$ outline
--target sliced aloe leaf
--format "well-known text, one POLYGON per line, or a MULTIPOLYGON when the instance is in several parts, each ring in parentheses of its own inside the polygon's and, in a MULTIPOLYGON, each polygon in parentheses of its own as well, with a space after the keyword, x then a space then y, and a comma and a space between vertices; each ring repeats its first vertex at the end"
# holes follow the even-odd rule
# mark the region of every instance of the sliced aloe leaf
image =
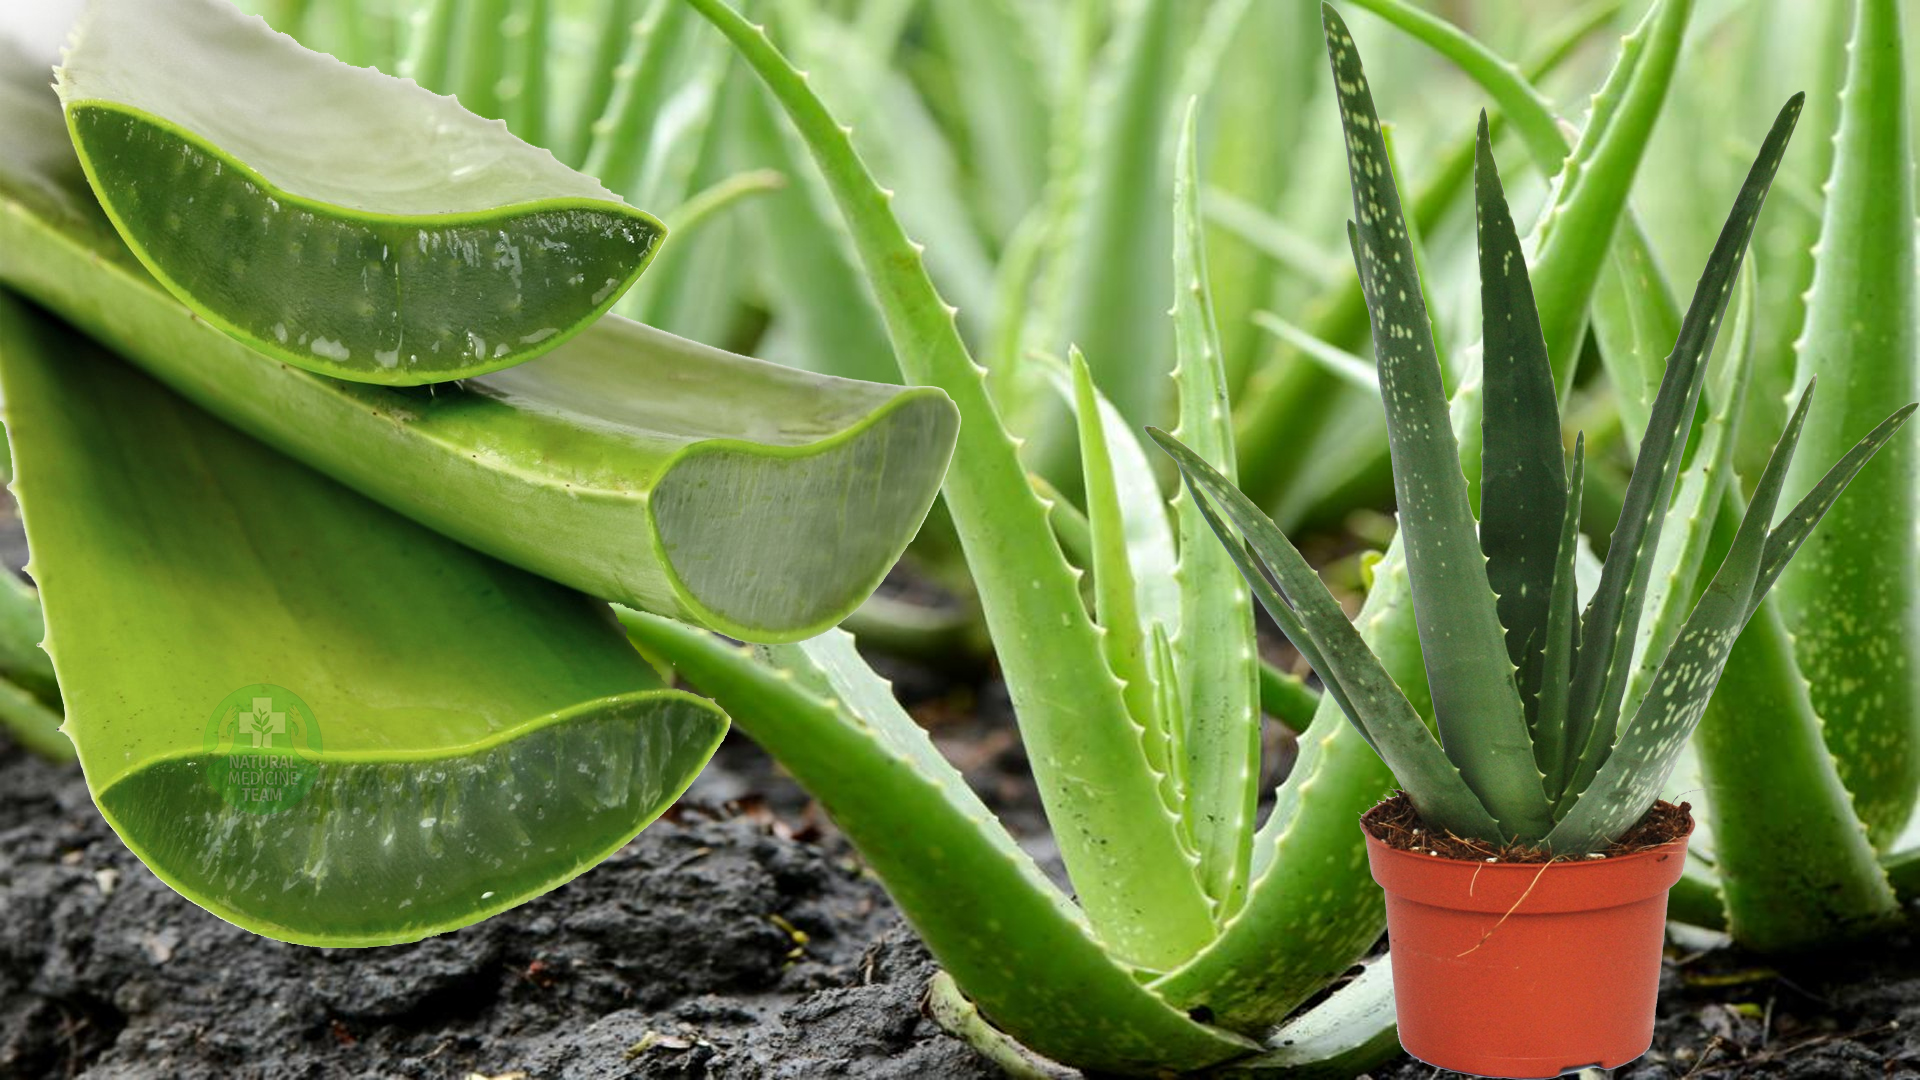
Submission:
POLYGON ((474 922, 567 881, 625 843, 684 790, 717 747, 727 722, 710 704, 659 685, 601 603, 494 561, 387 510, 227 427, 79 336, 0 300, 0 366, 19 497, 72 737, 97 805, 122 838, 165 882, 216 915, 257 932, 305 944, 372 945, 412 940, 474 922))
POLYGON ((354 384, 275 364, 206 325, 158 287, 100 220, 68 152, 58 153, 58 116, 50 96, 0 83, 0 138, 28 152, 0 157, 0 280, 67 318, 219 417, 361 492, 474 547, 590 594, 682 617, 749 640, 789 640, 814 635, 857 609, 904 550, 937 493, 956 435, 957 415, 943 393, 815 376, 713 349, 611 316, 537 363, 424 391, 354 384))
POLYGON ((218 0, 97 0, 83 17, 56 80, 74 142, 100 200, 143 264, 202 317, 274 359, 348 380, 403 385, 451 380, 511 366, 558 346, 607 310, 643 271, 665 233, 659 222, 492 123, 413 85, 306 50, 218 0))

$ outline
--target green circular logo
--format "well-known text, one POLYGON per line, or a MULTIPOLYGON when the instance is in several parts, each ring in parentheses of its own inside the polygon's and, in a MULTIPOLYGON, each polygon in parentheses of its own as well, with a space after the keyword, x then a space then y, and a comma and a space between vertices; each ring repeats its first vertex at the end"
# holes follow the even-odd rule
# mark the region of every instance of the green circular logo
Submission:
POLYGON ((248 813, 271 814, 289 809, 305 797, 316 779, 322 742, 319 724, 309 706, 291 691, 273 684, 254 684, 232 691, 215 707, 205 729, 204 745, 208 756, 207 782, 226 802, 248 813))

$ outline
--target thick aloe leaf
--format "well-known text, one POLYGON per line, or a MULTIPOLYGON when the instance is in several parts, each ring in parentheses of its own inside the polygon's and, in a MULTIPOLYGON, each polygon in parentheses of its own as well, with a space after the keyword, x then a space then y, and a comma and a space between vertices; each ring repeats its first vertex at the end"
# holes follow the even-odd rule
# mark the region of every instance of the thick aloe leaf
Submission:
POLYGON ((1893 414, 1842 457, 1819 486, 1774 529, 1769 526, 1813 396, 1810 384, 1755 488, 1754 497, 1722 563, 1657 672, 1637 712, 1589 786, 1569 787, 1580 795, 1548 839, 1557 849, 1570 852, 1596 849, 1633 824, 1649 806, 1703 714, 1734 643, 1760 605, 1764 572, 1777 570, 1864 465, 1896 435, 1917 407, 1911 403, 1893 414))
POLYGON ((1708 813, 1719 857, 1716 867, 1727 927, 1745 946, 1761 951, 1792 951, 1842 941, 1886 924, 1901 910, 1822 737, 1822 727, 1793 656, 1793 643, 1772 604, 1762 605, 1734 647, 1694 741, 1709 794, 1708 813))
POLYGON ((508 367, 556 347, 606 311, 640 274, 665 232, 657 221, 493 124, 397 79, 311 53, 217 0, 97 0, 83 19, 57 78, 69 126, 94 189, 137 255, 165 285, 204 318, 273 359, 354 381, 407 385, 454 379, 508 367))
POLYGON ((665 689, 621 636, 604 605, 483 556, 384 509, 223 425, 129 366, 9 300, 0 303, 0 365, 19 496, 73 739, 98 806, 119 834, 163 880, 209 911, 254 931, 306 944, 376 945, 416 939, 477 921, 567 881, 625 843, 688 786, 724 735, 726 719, 703 700, 665 689))
POLYGON ((720 0, 687 0, 726 36, 780 102, 811 151, 837 201, 877 294, 905 381, 938 386, 953 396, 964 420, 944 495, 975 578, 1048 816, 1082 903, 1103 939, 1122 957, 1146 966, 1176 963, 1213 935, 1210 911, 1174 814, 1161 814, 1157 786, 1118 681, 1111 675, 1073 574, 1051 534, 1046 508, 1035 494, 985 384, 984 374, 959 336, 955 315, 933 286, 918 246, 909 239, 845 130, 767 37, 720 0))
MULTIPOLYGON (((1078 427, 1092 560, 1094 612, 1103 633, 1103 647, 1111 670, 1123 683, 1128 708, 1143 733, 1143 744, 1150 766, 1160 775, 1161 798, 1168 809, 1178 813, 1184 801, 1170 757, 1168 726, 1183 715, 1162 713, 1159 690, 1152 673, 1150 627, 1142 619, 1139 588, 1131 561, 1128 512, 1122 498, 1104 410, 1112 408, 1097 393, 1088 364, 1078 350, 1071 350, 1068 395, 1078 427)), ((1154 489, 1150 503, 1135 509, 1166 523, 1158 491, 1154 489)))
POLYGON ((1017 0, 980 0, 974 3, 925 5, 951 69, 955 102, 960 110, 969 151, 963 160, 973 177, 979 211, 995 235, 1003 238, 1011 234, 1031 207, 1038 203, 1046 181, 1050 95, 1041 58, 1033 53, 1035 44, 1023 30, 1017 0))
POLYGON ((592 125, 582 168, 616 192, 628 192, 639 180, 655 145, 652 134, 668 101, 670 81, 680 73, 679 58, 688 51, 690 33, 696 26, 683 4, 668 2, 657 3, 644 19, 633 26, 626 52, 613 70, 614 78, 602 117, 592 125))
POLYGON ((1743 184, 1701 277, 1662 378, 1609 549, 1600 585, 1586 609, 1569 708, 1568 753, 1579 761, 1569 772, 1569 791, 1584 791, 1600 765, 1599 747, 1612 746, 1633 660, 1633 647, 1688 432, 1692 426, 1708 360, 1758 216, 1784 153, 1804 98, 1796 94, 1780 112, 1743 184))
POLYGON ((426 391, 352 384, 273 364, 202 323, 159 288, 101 223, 83 188, 74 192, 72 155, 32 149, 60 133, 50 96, 18 95, 0 85, 9 107, 0 113, 8 144, 26 152, 0 159, 0 280, 53 309, 221 418, 385 504, 495 556, 591 594, 701 622, 748 640, 807 637, 851 614, 897 560, 935 496, 956 432, 954 407, 936 390, 911 390, 819 377, 715 350, 610 316, 538 363, 426 391))
POLYGON ((1095 362, 1096 381, 1134 425, 1161 421, 1171 340, 1162 311, 1173 284, 1161 253, 1171 249, 1170 191, 1165 163, 1173 115, 1168 105, 1179 78, 1180 0, 1128 0, 1116 14, 1114 32, 1094 74, 1086 118, 1087 143, 1078 184, 1081 198, 1062 268, 1069 273, 1066 335, 1095 362))
POLYGON ((1269 1077, 1291 1080, 1344 1080, 1364 1074, 1402 1052, 1397 1034, 1390 955, 1385 954, 1366 962, 1360 974, 1333 991, 1326 1000, 1276 1029, 1264 1042, 1274 1048, 1257 1057, 1231 1063, 1218 1071, 1223 1080, 1258 1080, 1269 1077))
MULTIPOLYGON (((1789 497, 1811 489, 1822 463, 1841 452, 1891 404, 1920 398, 1920 289, 1916 289, 1915 179, 1900 6, 1895 0, 1860 0, 1850 58, 1804 330, 1798 342, 1798 379, 1821 378, 1831 396, 1808 420, 1805 455, 1788 479, 1789 497)), ((1892 842, 1920 801, 1920 442, 1909 432, 1894 440, 1853 482, 1853 492, 1780 579, 1779 606, 1843 780, 1878 847, 1892 842)))
POLYGON ((938 960, 990 1021, 1036 1052, 1082 1068, 1131 1074, 1191 1069, 1257 1050, 1257 1044, 1195 1022, 1155 997, 1101 944, 1084 916, 1051 884, 859 658, 845 635, 835 630, 808 642, 765 650, 760 660, 711 636, 654 616, 624 614, 625 623, 639 645, 659 655, 739 717, 743 728, 815 794, 875 870, 938 960))
POLYGON ((1476 532, 1428 319, 1396 186, 1387 165, 1379 122, 1357 50, 1340 16, 1326 7, 1323 19, 1347 143, 1356 220, 1347 227, 1374 325, 1374 342, 1394 464, 1395 490, 1429 680, 1446 752, 1509 836, 1538 837, 1551 827, 1551 814, 1533 759, 1531 740, 1476 532))
POLYGON ((1568 491, 1560 433, 1558 399, 1522 248, 1492 156, 1487 119, 1482 112, 1477 139, 1476 202, 1483 336, 1483 459, 1480 543, 1487 558, 1486 575, 1498 601, 1498 612, 1530 722, 1535 718, 1556 576, 1559 572, 1568 491))
POLYGON ((1281 629, 1313 666, 1348 717, 1403 782, 1425 821, 1467 837, 1504 832, 1448 759, 1398 686, 1394 683, 1311 567, 1272 522, 1226 478, 1179 441, 1155 431, 1155 440, 1177 461, 1193 495, 1193 502, 1281 629))
MULTIPOLYGON (((1259 771, 1258 657, 1250 592, 1193 500, 1185 497, 1176 507, 1180 546, 1175 576, 1181 600, 1180 621, 1171 639, 1184 690, 1185 803, 1182 808, 1184 824, 1201 858, 1202 881, 1224 916, 1242 901, 1248 875, 1259 771)), ((1211 298, 1200 215, 1196 119, 1198 102, 1190 100, 1179 134, 1173 205, 1173 316, 1177 362, 1172 378, 1178 393, 1178 434, 1197 457, 1230 474, 1235 466, 1228 387, 1211 298)))

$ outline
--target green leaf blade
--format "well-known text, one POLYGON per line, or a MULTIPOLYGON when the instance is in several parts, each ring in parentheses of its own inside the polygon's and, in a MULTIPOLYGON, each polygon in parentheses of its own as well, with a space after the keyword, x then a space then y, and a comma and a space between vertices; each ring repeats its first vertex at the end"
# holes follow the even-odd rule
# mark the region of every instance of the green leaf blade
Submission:
POLYGON ((212 913, 260 933, 308 944, 355 946, 405 942, 475 922, 569 880, 622 845, 670 804, 706 763, 726 729, 726 718, 700 699, 667 690, 619 635, 603 604, 488 559, 384 509, 226 427, 94 346, 29 316, 11 300, 0 302, 0 365, 18 471, 15 478, 73 738, 97 805, 122 838, 163 880, 212 913), (269 759, 306 776, 305 784, 222 785, 214 764, 238 762, 218 711, 224 699, 264 682, 288 689, 306 705, 305 741, 269 759), (261 813, 246 794, 278 794, 279 813, 261 813))
POLYGON ((1350 35, 1329 6, 1322 10, 1347 143, 1356 219, 1347 227, 1373 321, 1376 353, 1394 463, 1395 485, 1422 645, 1445 747, 1476 793, 1513 836, 1536 837, 1551 827, 1551 813, 1541 786, 1523 710, 1479 544, 1414 259, 1366 77, 1350 35))
MULTIPOLYGON (((1821 463, 1838 455, 1892 404, 1920 399, 1920 292, 1916 291, 1915 171, 1907 93, 1913 56, 1904 50, 1900 5, 1883 0, 1853 3, 1855 24, 1815 263, 1805 322, 1797 347, 1797 380, 1819 377, 1829 389, 1825 406, 1807 420, 1807 453, 1788 479, 1789 492, 1815 491, 1821 463)), ((1843 778, 1877 845, 1890 844, 1910 818, 1920 797, 1920 493, 1920 440, 1910 431, 1884 447, 1873 463, 1853 478, 1853 496, 1832 506, 1832 518, 1780 578, 1779 605, 1843 778)))
MULTIPOLYGON (((1259 770, 1258 657, 1250 591, 1191 497, 1176 504, 1180 546, 1175 575, 1182 610, 1171 641, 1185 694, 1185 784, 1184 823, 1200 855, 1203 881, 1223 916, 1239 908, 1247 882, 1259 770)), ((1173 204, 1173 317, 1177 360, 1173 381, 1178 393, 1179 435, 1202 460, 1231 473, 1235 460, 1226 374, 1211 298, 1199 205, 1197 99, 1190 101, 1179 133, 1173 204)))
POLYGON ((1560 438, 1558 397, 1522 248, 1492 156, 1487 119, 1482 112, 1476 146, 1476 198, 1483 325, 1483 456, 1480 543, 1487 560, 1487 579, 1498 599, 1497 610, 1530 720, 1536 713, 1556 579, 1562 564, 1555 556, 1563 547, 1568 492, 1560 438))
MULTIPOLYGON (((1687 436, 1692 427, 1707 365, 1754 227, 1805 99, 1797 94, 1781 109, 1740 190, 1698 284, 1662 378, 1597 589, 1582 619, 1582 647, 1577 660, 1571 699, 1568 752, 1578 759, 1570 772, 1569 792, 1583 791, 1601 764, 1599 749, 1613 744, 1632 664, 1634 644, 1687 436)), ((1704 635, 1695 646, 1708 647, 1704 635)))
POLYGON ((106 0, 91 7, 59 72, 59 88, 88 179, 134 251, 160 280, 203 317, 273 359, 353 381, 406 385, 455 379, 510 366, 555 348, 607 310, 643 271, 666 231, 657 221, 506 132, 404 82, 301 49, 226 5, 205 0, 106 0), (171 56, 164 73, 146 58, 171 56))

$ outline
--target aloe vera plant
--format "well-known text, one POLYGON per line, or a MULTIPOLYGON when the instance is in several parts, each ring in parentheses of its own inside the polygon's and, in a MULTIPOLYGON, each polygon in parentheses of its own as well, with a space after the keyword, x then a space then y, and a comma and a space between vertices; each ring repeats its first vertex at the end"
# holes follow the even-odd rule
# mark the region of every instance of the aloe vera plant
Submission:
POLYGON ((1808 385, 1719 569, 1664 655, 1647 658, 1654 673, 1637 711, 1623 724, 1620 711, 1650 572, 1710 354, 1752 231, 1802 103, 1798 96, 1783 109, 1752 168, 1703 275, 1665 370, 1598 589, 1579 616, 1573 574, 1583 453, 1577 442, 1570 477, 1563 464, 1552 373, 1520 241, 1506 206, 1482 120, 1476 178, 1486 375, 1482 508, 1478 531, 1463 485, 1407 230, 1364 73, 1343 26, 1329 15, 1359 223, 1348 227, 1373 320, 1413 593, 1439 728, 1437 743, 1284 534, 1223 476, 1176 439, 1157 433, 1270 614, 1315 666, 1348 715, 1394 770, 1423 818, 1434 827, 1495 842, 1539 845, 1565 855, 1598 850, 1636 822, 1653 802, 1711 695, 1735 639, 1794 553, 1856 474, 1908 419, 1915 405, 1904 406, 1853 445, 1776 528, 1771 522, 1812 398, 1808 385))

